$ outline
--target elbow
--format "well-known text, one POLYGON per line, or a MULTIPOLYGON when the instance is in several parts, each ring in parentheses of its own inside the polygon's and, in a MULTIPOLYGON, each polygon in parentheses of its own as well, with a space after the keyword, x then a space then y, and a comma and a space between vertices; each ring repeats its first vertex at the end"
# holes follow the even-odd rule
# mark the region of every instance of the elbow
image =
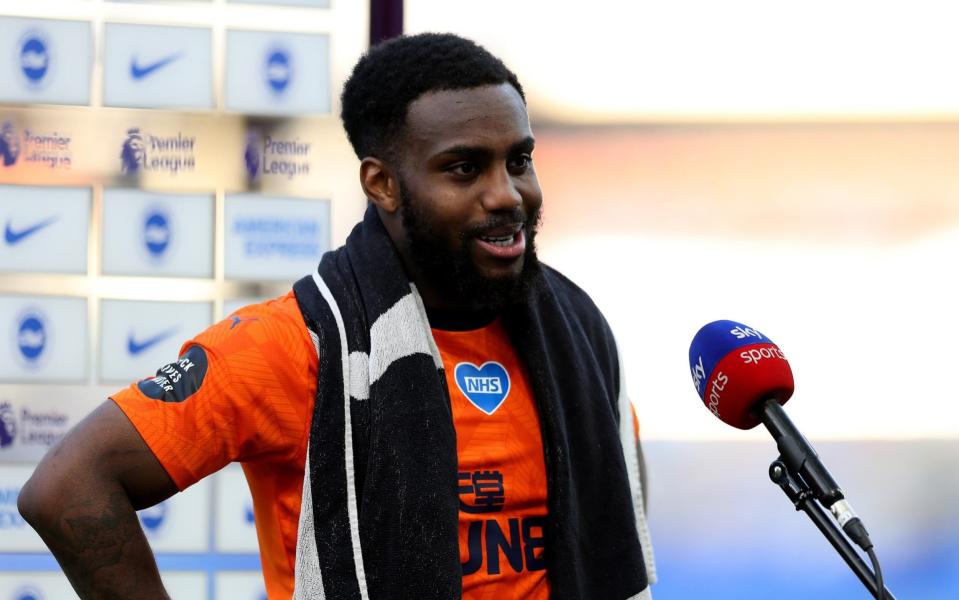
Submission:
POLYGON ((41 465, 23 486, 20 491, 17 498, 17 508, 22 518, 39 533, 51 527, 59 518, 58 511, 62 508, 64 500, 69 497, 69 492, 54 478, 43 472, 41 465))
POLYGON ((41 521, 46 510, 44 510, 44 495, 41 489, 43 485, 37 481, 36 471, 19 491, 17 498, 17 508, 20 514, 26 522, 36 529, 38 525, 41 521))

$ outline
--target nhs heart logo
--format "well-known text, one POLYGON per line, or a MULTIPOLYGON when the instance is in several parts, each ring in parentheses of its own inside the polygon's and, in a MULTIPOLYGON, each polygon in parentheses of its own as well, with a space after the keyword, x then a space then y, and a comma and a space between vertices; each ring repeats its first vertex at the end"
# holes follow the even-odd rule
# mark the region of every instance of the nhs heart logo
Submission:
POLYGON ((465 362, 457 364, 454 370, 454 378, 460 390, 473 405, 487 415, 492 415, 504 402, 510 390, 510 379, 507 371, 499 362, 489 361, 478 367, 471 363, 465 362))

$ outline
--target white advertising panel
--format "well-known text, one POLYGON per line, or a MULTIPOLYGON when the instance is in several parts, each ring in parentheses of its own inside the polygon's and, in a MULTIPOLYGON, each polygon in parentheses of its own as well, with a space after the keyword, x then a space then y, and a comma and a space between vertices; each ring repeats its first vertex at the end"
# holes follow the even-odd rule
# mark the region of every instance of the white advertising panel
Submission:
POLYGON ((0 185, 0 217, 4 227, 2 244, 0 242, 0 271, 25 272, 87 273, 87 245, 91 204, 91 192, 89 188, 71 188, 0 185))
POLYGON ((215 547, 217 551, 236 553, 257 553, 258 549, 252 499, 246 478, 240 465, 233 463, 216 474, 214 478, 215 492, 215 547))
POLYGON ((330 209, 328 200, 270 197, 253 194, 227 194, 225 209, 226 232, 225 249, 225 274, 227 278, 257 280, 281 280, 294 281, 312 272, 316 267, 322 254, 330 248, 330 209))
POLYGON ((228 2, 233 3, 251 4, 272 5, 300 6, 322 8, 329 8, 329 0, 227 0, 228 2))
POLYGON ((209 522, 210 480, 206 479, 198 482, 183 492, 175 494, 166 500, 152 507, 138 511, 139 520, 151 547, 155 553, 170 552, 207 552, 209 544, 209 522))
POLYGON ((208 600, 207 576, 204 572, 182 571, 167 571, 161 573, 161 579, 168 593, 169 597, 178 600, 208 600))
POLYGON ((65 575, 61 572, 0 572, 0 597, 4 600, 65 600, 78 598, 65 575))
POLYGON ((218 572, 215 577, 215 600, 267 600, 264 579, 260 572, 251 571, 247 572, 238 571, 236 572, 218 572))
POLYGON ((103 274, 110 275, 211 277, 213 273, 214 216, 213 196, 159 193, 130 189, 104 189, 103 197, 103 274))
POLYGON ((89 105, 93 51, 92 24, 84 21, 67 21, 2 17, 0 21, 0 102, 89 105))
MULTIPOLYGON (((34 465, 0 465, 0 552, 41 552, 46 550, 46 546, 40 537, 33 529, 20 515, 17 508, 17 499, 22 488, 34 470, 34 465)), ((4 581, 0 574, 0 598, 6 598, 1 594, 5 588, 4 581)))
POLYGON ((103 56, 104 80, 104 104, 108 106, 150 108, 211 108, 213 104, 212 57, 212 38, 210 29, 187 27, 169 27, 107 23, 105 27, 105 36, 103 56))
POLYGON ((176 360, 183 343, 201 332, 211 324, 212 306, 207 302, 171 302, 103 300, 101 306, 100 374, 101 381, 129 382, 154 375, 158 369, 176 360))
POLYGON ((328 35, 322 34, 282 33, 229 30, 227 34, 227 53, 225 82, 226 110, 255 114, 289 115, 330 112, 330 64, 328 35))
POLYGON ((81 382, 86 379, 87 368, 87 299, 38 296, 19 296, 0 296, 0 382, 31 381, 81 382))

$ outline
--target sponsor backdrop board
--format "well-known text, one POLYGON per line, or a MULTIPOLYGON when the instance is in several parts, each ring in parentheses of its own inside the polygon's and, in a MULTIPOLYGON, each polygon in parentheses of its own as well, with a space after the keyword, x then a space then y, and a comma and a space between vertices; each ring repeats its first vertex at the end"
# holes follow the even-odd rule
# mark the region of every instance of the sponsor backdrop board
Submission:
POLYGON ((0 376, 0 382, 30 381, 35 382, 85 382, 87 375, 87 302, 85 298, 26 296, 0 296, 0 376))
POLYGON ((105 27, 105 49, 103 62, 104 104, 108 106, 152 108, 183 108, 200 109, 213 107, 212 34, 210 29, 191 27, 167 27, 108 23, 105 27))
POLYGON ((320 113, 330 113, 329 38, 325 35, 231 30, 227 32, 227 57, 225 77, 226 109, 251 114, 282 115, 320 113))
POLYGON ((218 551, 232 553, 238 552, 245 553, 256 552, 258 548, 252 499, 244 472, 238 464, 232 464, 215 475, 215 546, 218 551))
POLYGON ((0 242, 0 271, 25 272, 73 273, 80 274, 87 272, 88 237, 91 205, 91 188, 68 188, 0 185, 0 217, 4 227, 2 244, 0 242))
POLYGON ((126 383, 152 376, 163 366, 176 361, 182 344, 211 325, 212 305, 204 302, 172 302, 103 300, 101 306, 100 380, 104 381, 126 383))
POLYGON ((166 500, 152 507, 138 511, 139 521, 154 552, 205 552, 209 548, 210 526, 207 518, 210 504, 210 494, 211 484, 210 480, 202 480, 182 492, 175 494, 166 500))
POLYGON ((329 202, 325 200, 263 196, 255 194, 227 194, 225 208, 225 273, 227 278, 237 279, 294 281, 314 270, 321 256, 330 246, 330 215, 329 202))
MULTIPOLYGON (((0 468, 19 468, 15 482, 0 472, 0 600, 25 590, 34 599, 75 598, 56 562, 29 528, 14 536, 16 494, 36 462, 88 413, 115 392, 176 360, 182 343, 207 328, 214 314, 285 293, 291 282, 312 270, 332 238, 340 242, 362 215, 366 203, 355 182, 357 163, 336 115, 336 95, 355 61, 367 49, 368 3, 289 0, 277 3, 58 0, 10 3, 12 16, 0 16, 0 371, 0 468), (247 229, 229 235, 227 211, 247 229), (242 250, 227 258, 229 241, 239 241, 242 250), (292 228, 278 240, 276 227, 292 228)), ((140 514, 172 598, 215 598, 219 573, 225 575, 219 597, 262 597, 263 587, 249 495, 241 470, 235 466, 226 475, 234 490, 217 501, 215 476, 140 514), (223 504, 224 516, 219 537, 213 510, 223 504)))
POLYGON ((214 198, 212 194, 168 194, 130 189, 118 189, 106 188, 103 193, 103 226, 102 272, 107 275, 135 275, 211 277, 213 273, 214 221, 214 198))
POLYGON ((85 105, 89 103, 93 52, 92 23, 85 21, 69 21, 0 17, 0 102, 63 104, 85 105))

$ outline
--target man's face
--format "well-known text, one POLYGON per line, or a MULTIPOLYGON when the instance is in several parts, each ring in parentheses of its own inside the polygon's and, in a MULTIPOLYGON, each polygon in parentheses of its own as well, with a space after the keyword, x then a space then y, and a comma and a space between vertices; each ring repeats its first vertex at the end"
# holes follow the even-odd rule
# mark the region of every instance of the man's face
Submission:
POLYGON ((406 239, 400 250, 417 266, 428 285, 443 296, 445 301, 470 308, 498 308, 520 300, 538 268, 534 243, 542 197, 532 162, 533 140, 524 103, 512 85, 504 84, 462 90, 434 92, 420 97, 410 105, 405 128, 398 141, 396 151, 402 203, 401 216, 406 239))

